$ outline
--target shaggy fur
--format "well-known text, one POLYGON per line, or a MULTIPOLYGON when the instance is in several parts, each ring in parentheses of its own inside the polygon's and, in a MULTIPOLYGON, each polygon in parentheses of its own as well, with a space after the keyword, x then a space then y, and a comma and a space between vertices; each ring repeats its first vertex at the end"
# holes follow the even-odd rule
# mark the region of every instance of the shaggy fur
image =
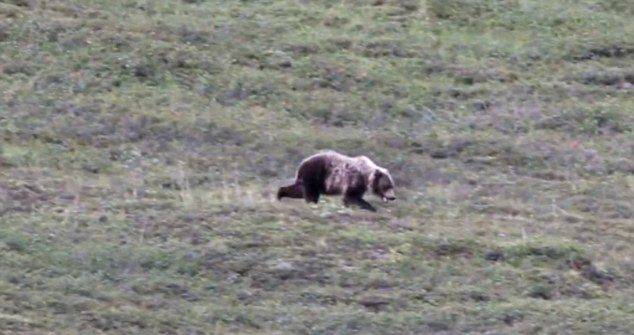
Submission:
POLYGON ((378 166, 366 156, 351 157, 332 151, 324 151, 309 157, 303 160, 298 168, 294 184, 279 188, 277 195, 278 201, 284 197, 295 198, 304 198, 306 202, 312 202, 317 203, 321 194, 328 195, 343 195, 343 201, 345 206, 356 205, 366 210, 375 211, 377 210, 362 198, 365 192, 370 191, 385 201, 395 200, 393 179, 387 169, 378 166))

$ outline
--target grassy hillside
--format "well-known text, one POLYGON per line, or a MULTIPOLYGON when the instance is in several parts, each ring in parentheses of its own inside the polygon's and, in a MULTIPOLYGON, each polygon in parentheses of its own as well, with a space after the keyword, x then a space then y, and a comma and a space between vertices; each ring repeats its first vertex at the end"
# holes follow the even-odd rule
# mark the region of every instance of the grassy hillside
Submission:
POLYGON ((0 334, 260 333, 341 334, 358 333, 478 333, 627 334, 634 329, 634 23, 632 0, 366 0, 322 1, 8 0, 0 3, 0 334), (295 166, 304 157, 326 147, 352 155, 365 154, 391 171, 397 181, 397 202, 385 205, 368 197, 380 210, 376 214, 343 207, 337 198, 323 199, 318 205, 272 200, 277 187, 293 177, 295 166))

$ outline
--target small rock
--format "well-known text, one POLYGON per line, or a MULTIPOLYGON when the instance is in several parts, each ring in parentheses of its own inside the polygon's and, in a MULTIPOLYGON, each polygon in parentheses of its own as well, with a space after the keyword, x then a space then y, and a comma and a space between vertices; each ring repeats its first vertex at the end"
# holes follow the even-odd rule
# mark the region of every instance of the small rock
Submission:
POLYGON ((503 260, 504 258, 504 254, 500 251, 487 251, 484 256, 486 260, 491 261, 496 261, 503 260))
POLYGON ((390 301, 386 298, 385 297, 373 296, 368 296, 370 297, 365 297, 359 300, 358 299, 358 303, 369 309, 376 311, 382 310, 385 306, 389 305, 390 301))
POLYGON ((502 318, 503 322, 508 325, 513 325, 515 322, 520 321, 523 319, 523 315, 521 313, 517 312, 512 312, 508 313, 505 313, 502 318))
POLYGON ((610 283, 614 281, 614 277, 608 273, 597 268, 593 265, 588 265, 590 266, 586 266, 582 272, 583 277, 595 283, 602 285, 610 283))
POLYGON ((469 298, 472 300, 481 302, 484 301, 489 301, 490 299, 490 298, 486 293, 478 291, 473 291, 469 293, 469 298))
POLYGON ((230 284, 234 283, 238 281, 240 276, 239 274, 234 272, 234 273, 229 274, 226 279, 226 282, 230 284))
POLYGON ((188 291, 181 294, 181 298, 182 298, 187 301, 192 302, 200 300, 200 298, 194 294, 188 291))
POLYGON ((490 108, 490 103, 487 101, 477 100, 479 101, 474 102, 473 107, 478 111, 484 111, 490 108))
POLYGON ((241 290, 236 293, 236 297, 241 301, 249 300, 252 296, 253 298, 253 293, 247 290, 241 290))
POLYGON ((554 293, 552 288, 544 285, 535 285, 529 290, 528 295, 529 296, 533 298, 540 298, 545 300, 549 300, 553 297, 553 293, 554 293))
POLYGON ((71 194, 62 194, 58 197, 64 200, 73 200, 75 199, 75 195, 71 194))
POLYGON ((191 251, 186 254, 186 257, 189 261, 193 261, 199 258, 199 254, 198 253, 194 251, 191 251))
POLYGON ((153 71, 149 66, 145 65, 137 65, 133 68, 133 72, 134 76, 141 78, 146 78, 151 76, 153 71))
POLYGON ((283 260, 279 260, 274 265, 270 266, 269 271, 277 277, 282 280, 286 280, 289 279, 294 276, 294 275, 296 271, 295 265, 294 267, 292 263, 287 262, 283 260))
POLYGON ((281 51, 274 51, 269 54, 266 59, 267 66, 273 68, 288 68, 292 67, 292 58, 288 56, 285 52, 281 51))
POLYGON ((446 322, 442 321, 430 321, 426 323, 428 324, 427 325, 432 331, 437 332, 442 331, 446 331, 450 329, 450 327, 446 322))
POLYGON ((288 262, 281 260, 271 268, 274 270, 279 271, 290 271, 294 270, 294 268, 292 264, 288 262))

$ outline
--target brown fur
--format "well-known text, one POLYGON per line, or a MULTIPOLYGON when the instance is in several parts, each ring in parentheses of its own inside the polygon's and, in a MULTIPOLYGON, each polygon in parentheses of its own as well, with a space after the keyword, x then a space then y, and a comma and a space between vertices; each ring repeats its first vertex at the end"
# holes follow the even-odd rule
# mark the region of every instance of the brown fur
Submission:
POLYGON ((394 182, 388 170, 378 166, 365 156, 351 157, 343 155, 334 151, 325 151, 304 159, 299 166, 294 184, 282 187, 278 191, 277 196, 278 200, 284 197, 295 198, 303 198, 308 202, 317 203, 321 194, 328 195, 343 195, 343 201, 346 206, 355 205, 367 210, 376 211, 374 207, 364 200, 363 196, 368 190, 380 197, 385 201, 395 200, 394 191, 394 182))

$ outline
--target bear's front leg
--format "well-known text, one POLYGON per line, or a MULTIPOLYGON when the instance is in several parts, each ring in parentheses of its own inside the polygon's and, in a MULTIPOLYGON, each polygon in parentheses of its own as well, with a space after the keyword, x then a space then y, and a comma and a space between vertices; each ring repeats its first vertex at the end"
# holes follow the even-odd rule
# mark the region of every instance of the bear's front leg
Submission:
POLYGON ((344 204, 345 206, 356 205, 360 207, 362 209, 374 212, 378 211, 372 206, 372 205, 363 199, 358 197, 344 197, 344 204))

